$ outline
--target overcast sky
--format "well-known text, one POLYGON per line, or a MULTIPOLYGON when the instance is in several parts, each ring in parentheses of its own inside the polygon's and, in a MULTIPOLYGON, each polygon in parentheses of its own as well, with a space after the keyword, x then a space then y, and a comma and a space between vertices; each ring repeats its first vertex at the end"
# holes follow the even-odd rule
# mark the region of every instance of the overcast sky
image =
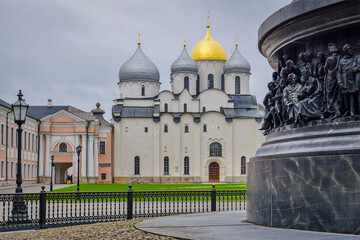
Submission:
POLYGON ((53 100, 53 105, 71 105, 87 112, 95 108, 95 102, 101 102, 101 108, 105 110, 107 121, 111 118, 112 100, 119 97, 118 84, 118 72, 122 64, 129 59, 136 49, 139 30, 141 34, 142 50, 153 61, 160 71, 161 90, 170 89, 170 66, 181 53, 185 38, 189 54, 197 42, 205 36, 208 12, 210 12, 210 28, 213 38, 221 44, 229 57, 237 39, 240 52, 251 63, 250 93, 255 95, 261 104, 266 91, 266 84, 271 78, 272 71, 266 59, 259 52, 257 46, 257 31, 262 22, 275 11, 289 4, 290 0, 210 0, 197 1, 193 0, 181 1, 138 1, 134 0, 124 1, 32 1, 0 0, 0 98, 10 103, 16 102, 18 89, 22 89, 27 103, 31 105, 46 105, 48 97, 53 100))

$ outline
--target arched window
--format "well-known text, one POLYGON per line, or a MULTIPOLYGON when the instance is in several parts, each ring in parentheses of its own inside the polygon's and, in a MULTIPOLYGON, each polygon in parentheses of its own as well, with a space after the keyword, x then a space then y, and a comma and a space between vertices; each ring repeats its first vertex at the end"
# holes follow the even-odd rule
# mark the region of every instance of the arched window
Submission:
POLYGON ((222 156, 222 146, 221 144, 217 142, 214 142, 210 144, 210 156, 222 156))
POLYGON ((185 102, 184 107, 184 112, 187 112, 187 104, 185 102))
POLYGON ((187 133, 189 132, 189 126, 185 125, 185 127, 184 132, 187 133))
POLYGON ((200 91, 200 86, 199 79, 199 75, 197 75, 196 86, 196 92, 199 93, 200 91))
POLYGON ((135 175, 139 175, 140 173, 140 159, 137 155, 134 160, 134 173, 135 175))
POLYGON ((168 112, 168 104, 166 102, 164 105, 164 112, 168 112))
POLYGON ((235 78, 235 94, 240 94, 240 78, 241 77, 237 76, 235 78))
POLYGON ((241 158, 241 174, 246 174, 246 158, 247 157, 243 156, 241 158))
POLYGON ((190 173, 189 168, 189 157, 186 156, 184 159, 184 175, 189 175, 189 171, 190 173))
POLYGON ((164 132, 168 132, 168 125, 164 125, 164 132))
POLYGON ((146 86, 142 85, 141 90, 141 96, 145 96, 145 87, 146 86))
POLYGON ((224 75, 222 75, 221 78, 221 90, 224 91, 225 91, 225 82, 224 75))
POLYGON ((213 74, 209 74, 208 77, 208 88, 210 89, 214 88, 214 78, 213 74))
POLYGON ((202 110, 204 114, 206 111, 206 107, 203 107, 202 110))
POLYGON ((184 78, 184 88, 189 90, 189 78, 190 77, 186 76, 184 78))
POLYGON ((67 152, 67 144, 65 143, 61 143, 59 146, 59 152, 67 152))
POLYGON ((164 157, 164 175, 169 175, 169 159, 166 155, 166 157, 164 157))
POLYGON ((207 132, 207 125, 205 123, 203 126, 203 132, 207 132))

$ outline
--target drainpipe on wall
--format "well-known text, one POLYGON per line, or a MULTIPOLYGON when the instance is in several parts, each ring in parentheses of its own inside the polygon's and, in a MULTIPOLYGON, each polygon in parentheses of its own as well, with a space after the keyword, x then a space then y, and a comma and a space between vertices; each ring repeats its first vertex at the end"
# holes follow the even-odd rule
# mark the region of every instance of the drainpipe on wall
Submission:
POLYGON ((39 119, 37 134, 38 132, 37 136, 38 134, 37 143, 37 180, 38 184, 40 182, 39 179, 39 166, 40 158, 39 154, 40 150, 40 128, 41 122, 39 119))
POLYGON ((7 111, 6 118, 6 130, 5 128, 6 136, 6 148, 5 165, 5 181, 9 180, 8 179, 8 140, 9 136, 7 135, 9 135, 8 122, 9 121, 8 116, 12 111, 12 110, 8 112, 7 111))

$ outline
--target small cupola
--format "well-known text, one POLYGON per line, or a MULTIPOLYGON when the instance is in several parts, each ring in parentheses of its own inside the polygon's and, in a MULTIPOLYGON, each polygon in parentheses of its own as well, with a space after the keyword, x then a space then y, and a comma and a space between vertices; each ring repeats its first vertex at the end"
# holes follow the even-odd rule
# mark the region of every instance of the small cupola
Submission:
POLYGON ((194 60, 191 59, 188 53, 186 48, 186 44, 184 44, 184 47, 179 57, 175 60, 171 66, 171 73, 193 73, 197 74, 198 70, 198 67, 194 60))
POLYGON ((249 63, 241 54, 238 49, 238 45, 236 42, 234 52, 227 62, 224 65, 224 73, 233 73, 237 72, 244 73, 250 73, 251 68, 249 63))

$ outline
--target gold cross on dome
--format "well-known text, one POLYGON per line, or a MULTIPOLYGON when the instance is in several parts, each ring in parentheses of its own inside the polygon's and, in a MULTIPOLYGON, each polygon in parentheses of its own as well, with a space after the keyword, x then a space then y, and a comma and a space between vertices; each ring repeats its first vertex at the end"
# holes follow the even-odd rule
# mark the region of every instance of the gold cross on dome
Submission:
POLYGON ((138 37, 138 45, 141 45, 140 36, 140 32, 139 30, 138 37))

